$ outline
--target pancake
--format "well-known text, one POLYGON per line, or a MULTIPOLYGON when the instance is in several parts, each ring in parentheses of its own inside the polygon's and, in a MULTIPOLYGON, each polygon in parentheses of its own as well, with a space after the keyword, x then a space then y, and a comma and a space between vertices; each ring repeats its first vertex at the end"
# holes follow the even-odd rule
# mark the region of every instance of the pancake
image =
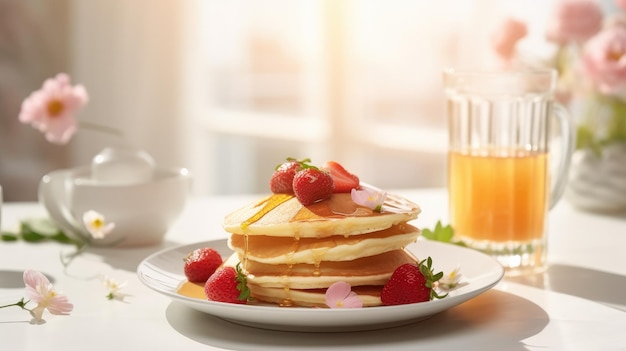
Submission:
MULTIPOLYGON (((251 296, 260 301, 274 303, 283 306, 309 306, 325 307, 325 292, 329 286, 338 281, 343 281, 349 283, 362 301, 364 306, 380 306, 380 291, 395 269, 399 266, 406 263, 416 263, 417 259, 401 248, 382 254, 349 261, 331 262, 321 262, 319 266, 306 264, 284 265, 273 265, 247 260, 245 265, 247 278, 247 284, 251 292, 251 296)), ((238 254, 234 253, 222 264, 234 267, 241 262, 238 254)))
POLYGON ((300 289, 308 289, 325 288, 338 281, 344 281, 353 286, 366 285, 384 285, 397 267, 406 263, 415 263, 416 259, 402 248, 377 255, 365 257, 348 261, 322 261, 319 265, 313 264, 280 264, 276 265, 260 263, 252 260, 246 260, 236 254, 232 254, 227 260, 225 265, 235 266, 242 261, 242 267, 247 275, 248 282, 259 286, 300 289))
POLYGON ((273 194, 233 212, 224 218, 224 229, 231 234, 227 245, 234 251, 224 264, 233 267, 240 263, 252 295, 257 301, 273 303, 283 306, 300 306, 325 307, 325 293, 329 286, 340 281, 348 283, 359 296, 365 306, 381 306, 380 292, 398 266, 407 263, 416 263, 417 259, 404 250, 405 246, 416 241, 420 230, 406 222, 417 218, 421 210, 418 205, 400 196, 388 194, 379 212, 355 203, 349 193, 335 193, 328 199, 304 207, 292 194, 273 194))
POLYGON ((224 229, 231 234, 260 235, 299 238, 320 238, 335 235, 357 235, 386 229, 394 225, 406 222, 416 218, 421 211, 418 205, 400 196, 388 194, 381 212, 376 212, 369 208, 355 204, 348 193, 335 193, 327 200, 318 202, 307 206, 302 205, 294 196, 285 194, 273 194, 255 203, 250 204, 226 216, 224 222, 224 229))
MULTIPOLYGON (((307 307, 318 307, 327 308, 325 301, 325 295, 326 289, 293 289, 271 288, 248 285, 255 292, 254 297, 259 301, 271 303, 286 307, 296 306, 307 307)), ((380 297, 382 286, 358 286, 352 288, 362 302, 364 307, 370 307, 382 305, 380 297)))
POLYGON ((237 234, 230 235, 228 246, 240 255, 247 254, 248 259, 267 264, 294 264, 299 263, 318 264, 322 261, 343 261, 376 255, 406 246, 417 239, 420 229, 405 223, 401 223, 380 231, 356 235, 336 235, 319 238, 303 238, 295 239, 291 237, 276 237, 260 235, 248 236, 237 234))

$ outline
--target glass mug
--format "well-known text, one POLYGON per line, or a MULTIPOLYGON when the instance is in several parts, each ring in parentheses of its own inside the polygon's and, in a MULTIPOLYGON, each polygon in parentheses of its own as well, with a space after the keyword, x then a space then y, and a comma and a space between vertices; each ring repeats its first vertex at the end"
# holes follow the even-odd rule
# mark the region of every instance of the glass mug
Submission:
POLYGON ((545 270, 547 247, 547 216, 549 209, 559 201, 565 189, 574 140, 573 126, 565 109, 554 101, 554 93, 557 80, 557 71, 547 69, 520 71, 444 71, 444 86, 449 133, 448 182, 450 219, 457 239, 496 258, 504 267, 508 276, 545 270), (552 134, 552 126, 559 126, 560 155, 558 164, 551 165, 550 143, 557 137, 552 134))

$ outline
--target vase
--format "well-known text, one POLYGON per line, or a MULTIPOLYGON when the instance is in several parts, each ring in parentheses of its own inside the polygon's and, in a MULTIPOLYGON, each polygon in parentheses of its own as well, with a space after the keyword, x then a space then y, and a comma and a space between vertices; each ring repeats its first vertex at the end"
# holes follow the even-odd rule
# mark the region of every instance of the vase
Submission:
POLYGON ((596 95, 585 102, 579 110, 581 113, 577 122, 577 148, 572 157, 568 186, 564 197, 577 208, 595 212, 626 213, 626 102, 619 98, 596 95))

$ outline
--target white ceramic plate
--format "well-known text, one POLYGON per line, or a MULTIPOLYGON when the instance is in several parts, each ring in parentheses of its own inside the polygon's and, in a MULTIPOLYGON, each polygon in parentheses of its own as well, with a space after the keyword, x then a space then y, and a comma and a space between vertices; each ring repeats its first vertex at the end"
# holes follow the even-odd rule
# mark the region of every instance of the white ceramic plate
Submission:
POLYGON ((294 307, 286 308, 273 305, 244 305, 223 303, 187 297, 177 293, 177 288, 185 279, 183 268, 183 258, 191 251, 200 247, 213 247, 226 257, 231 253, 225 239, 185 245, 160 251, 149 256, 140 263, 137 271, 140 281, 150 288, 169 297, 173 300, 195 309, 238 324, 267 329, 290 331, 335 332, 381 329, 416 322, 460 304, 488 290, 500 281, 504 274, 504 270, 500 264, 492 258, 477 251, 444 243, 422 240, 406 248, 420 259, 432 257, 435 271, 451 272, 458 264, 461 268, 462 280, 459 286, 451 290, 445 299, 406 305, 373 307, 358 309, 319 309, 294 307))

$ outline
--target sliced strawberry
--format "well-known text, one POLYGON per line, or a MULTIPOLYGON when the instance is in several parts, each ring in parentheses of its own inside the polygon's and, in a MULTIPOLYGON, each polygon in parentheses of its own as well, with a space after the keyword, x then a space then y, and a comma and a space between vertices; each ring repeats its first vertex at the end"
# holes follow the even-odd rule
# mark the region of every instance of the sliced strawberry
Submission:
POLYGON ((270 190, 276 194, 293 194, 293 178, 297 172, 308 166, 310 159, 306 159, 299 161, 293 158, 287 158, 287 162, 281 164, 277 166, 270 180, 270 190))
POLYGON ((184 272, 187 278, 190 282, 203 283, 208 279, 223 262, 221 255, 215 250, 208 247, 200 248, 193 251, 184 259, 184 272))
POLYGON ((213 274, 205 283, 204 290, 206 296, 208 300, 222 302, 240 304, 246 304, 249 293, 245 284, 245 278, 239 269, 236 269, 232 267, 224 267, 213 274))
POLYGON ((315 167, 311 167, 300 171, 295 176, 293 182, 293 188, 296 196, 300 203, 306 206, 329 198, 332 194, 334 190, 334 183, 330 174, 315 167))
POLYGON ((353 189, 359 187, 360 182, 359 177, 347 171, 343 166, 338 163, 334 161, 328 161, 322 168, 328 171, 333 179, 335 187, 334 192, 337 193, 349 193, 353 189))

